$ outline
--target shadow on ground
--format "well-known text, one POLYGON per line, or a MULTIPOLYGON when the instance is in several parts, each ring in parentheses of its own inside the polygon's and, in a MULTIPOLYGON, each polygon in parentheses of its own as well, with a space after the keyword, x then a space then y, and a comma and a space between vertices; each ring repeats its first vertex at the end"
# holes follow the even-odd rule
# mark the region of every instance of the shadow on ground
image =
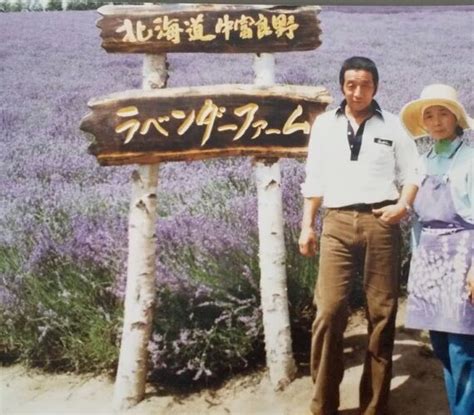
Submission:
MULTIPOLYGON (((398 326, 397 330, 393 358, 393 377, 391 386, 390 409, 390 415, 449 415, 448 405, 445 392, 441 364, 433 355, 429 342, 425 333, 398 326)), ((340 411, 340 415, 358 415, 358 385, 362 371, 367 343, 365 328, 358 327, 357 334, 350 334, 345 337, 344 344, 345 377, 341 389, 341 402, 344 402, 344 389, 351 388, 356 399, 340 411)), ((305 351, 300 343, 296 355, 299 369, 297 378, 310 378, 309 356, 310 345, 308 340, 305 351)))

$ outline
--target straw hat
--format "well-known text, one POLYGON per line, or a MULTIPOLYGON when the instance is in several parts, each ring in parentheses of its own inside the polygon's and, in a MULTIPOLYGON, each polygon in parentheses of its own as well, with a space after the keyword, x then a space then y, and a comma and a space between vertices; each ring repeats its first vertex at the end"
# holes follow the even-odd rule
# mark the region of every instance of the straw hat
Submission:
POLYGON ((474 129, 474 120, 468 116, 463 106, 458 100, 456 90, 450 86, 442 84, 433 84, 425 87, 422 91, 419 99, 407 103, 402 109, 400 113, 401 120, 408 131, 414 138, 424 137, 428 134, 423 122, 423 113, 426 108, 431 106, 438 105, 446 107, 456 116, 459 126, 463 129, 474 129))

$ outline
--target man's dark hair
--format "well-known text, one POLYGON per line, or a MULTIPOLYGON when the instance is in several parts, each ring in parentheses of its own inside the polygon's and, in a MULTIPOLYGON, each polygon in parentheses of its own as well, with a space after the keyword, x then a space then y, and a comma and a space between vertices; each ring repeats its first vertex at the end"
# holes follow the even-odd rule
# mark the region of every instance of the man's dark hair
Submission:
POLYGON ((377 68, 375 64, 371 59, 364 57, 359 56, 355 56, 345 60, 342 65, 339 75, 339 81, 342 90, 344 83, 344 78, 346 70, 364 70, 370 72, 372 76, 375 88, 374 96, 377 90, 379 77, 377 68))

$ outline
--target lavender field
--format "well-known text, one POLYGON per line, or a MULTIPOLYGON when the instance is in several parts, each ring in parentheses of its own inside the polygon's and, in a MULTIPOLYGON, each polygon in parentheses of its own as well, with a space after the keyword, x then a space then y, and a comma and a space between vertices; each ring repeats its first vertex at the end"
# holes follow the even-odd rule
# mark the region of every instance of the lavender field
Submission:
MULTIPOLYGON (((106 54, 100 47, 99 30, 94 26, 98 16, 94 11, 71 12, 0 13, 1 36, 0 49, 0 356, 47 368, 84 371, 110 369, 116 364, 127 250, 127 218, 132 167, 100 167, 87 151, 88 141, 79 130, 80 119, 88 112, 87 101, 93 97, 141 86, 141 55, 106 54)), ((160 165, 157 277, 158 297, 154 335, 149 347, 154 365, 153 376, 197 380, 236 370, 261 359, 263 351, 258 286, 256 192, 250 159, 237 158, 188 163, 168 163, 160 165)), ((435 82, 447 83, 457 88, 469 114, 474 114, 474 91, 472 86, 474 7, 324 8, 321 13, 322 46, 314 51, 277 54, 277 83, 325 86, 335 99, 333 106, 341 99, 337 78, 341 62, 352 54, 372 57, 381 72, 377 98, 382 107, 396 113, 407 101, 418 97, 423 86, 435 82)), ((298 188, 304 177, 302 160, 282 160, 290 306, 295 327, 311 303, 315 263, 299 257, 296 244, 302 203, 298 188)), ((252 55, 169 54, 169 86, 253 83, 252 55)))

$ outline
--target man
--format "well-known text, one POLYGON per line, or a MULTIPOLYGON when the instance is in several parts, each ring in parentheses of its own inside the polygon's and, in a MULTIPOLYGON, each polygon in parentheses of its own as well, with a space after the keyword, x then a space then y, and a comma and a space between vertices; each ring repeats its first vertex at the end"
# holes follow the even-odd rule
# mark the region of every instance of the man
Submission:
POLYGON ((313 124, 306 167, 306 179, 302 187, 304 202, 302 226, 299 244, 301 254, 309 256, 316 254, 317 238, 314 229, 319 207, 325 207, 320 243, 320 263, 314 298, 317 312, 312 328, 311 367, 314 389, 310 410, 316 415, 336 415, 339 404, 339 386, 343 376, 343 334, 347 324, 348 312, 347 303, 352 281, 357 273, 362 274, 367 306, 368 332, 368 345, 360 387, 360 413, 364 415, 381 415, 386 413, 388 405, 399 281, 400 233, 399 222, 410 210, 417 190, 415 168, 417 157, 416 146, 403 129, 397 117, 383 110, 373 98, 378 88, 378 71, 373 61, 364 57, 351 57, 343 63, 339 77, 344 99, 338 108, 320 115, 313 124), (397 178, 402 187, 400 194, 396 186, 397 178))

